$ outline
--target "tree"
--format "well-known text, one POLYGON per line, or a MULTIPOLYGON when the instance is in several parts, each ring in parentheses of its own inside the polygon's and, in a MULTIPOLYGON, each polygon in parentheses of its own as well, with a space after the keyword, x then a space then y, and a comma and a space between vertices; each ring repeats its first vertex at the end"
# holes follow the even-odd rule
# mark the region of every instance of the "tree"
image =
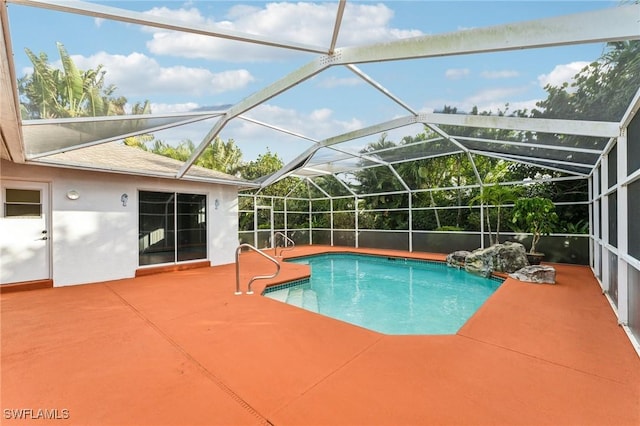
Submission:
MULTIPOLYGON (((531 117, 592 120, 597 121, 620 121, 640 85, 640 40, 629 41, 608 43, 606 49, 598 60, 592 62, 575 75, 571 83, 566 82, 559 86, 546 85, 545 89, 548 94, 547 98, 537 103, 538 109, 533 109, 531 117)), ((602 149, 606 146, 608 138, 586 138, 581 136, 569 135, 537 134, 537 140, 542 143, 589 148, 602 149)))
POLYGON ((554 231, 555 226, 558 221, 558 217, 555 211, 555 205, 550 199, 539 197, 525 198, 519 198, 516 202, 514 208, 512 221, 520 227, 526 232, 530 232, 533 235, 531 247, 529 253, 536 254, 536 246, 542 235, 547 235, 554 231))
POLYGON ((216 170, 233 175, 237 173, 241 166, 242 152, 235 144, 234 140, 230 139, 225 143, 221 138, 217 137, 206 148, 196 162, 196 164, 210 169, 216 170))
POLYGON ((195 145, 190 139, 186 139, 174 146, 166 143, 160 140, 154 140, 153 146, 147 150, 153 153, 175 159, 184 162, 190 158, 195 149, 195 145))
POLYGON ((248 180, 255 180, 272 174, 282 168, 284 164, 278 155, 273 153, 267 147, 267 152, 258 156, 256 160, 248 162, 242 166, 240 171, 242 177, 248 180))
POLYGON ((592 62, 576 74, 572 83, 565 83, 560 86, 547 85, 545 89, 548 93, 547 98, 537 104, 540 110, 534 110, 532 115, 548 118, 558 118, 569 119, 578 118, 586 120, 611 121, 619 121, 622 117, 637 90, 640 85, 640 40, 625 41, 608 43, 606 50, 597 61, 592 62))
POLYGON ((78 69, 62 43, 57 42, 57 47, 63 69, 56 68, 49 64, 47 55, 43 53, 36 55, 29 49, 24 49, 33 65, 34 69, 32 74, 26 75, 18 80, 18 88, 21 99, 21 115, 23 119, 42 119, 76 117, 89 117, 124 114, 124 109, 127 99, 123 97, 117 97, 113 95, 116 89, 114 85, 106 86, 105 77, 106 72, 101 65, 94 69, 83 71, 78 69))
MULTIPOLYGON (((408 194, 392 194, 393 192, 402 191, 403 187, 391 168, 387 164, 373 167, 364 167, 372 164, 371 159, 361 159, 362 168, 354 172, 355 181, 351 182, 350 185, 355 193, 369 196, 363 197, 361 207, 365 210, 378 210, 376 211, 366 211, 359 215, 359 223, 362 228, 383 229, 406 229, 408 224, 408 216, 402 212, 394 211, 394 209, 407 206, 408 194)), ((383 133, 377 141, 370 143, 364 148, 360 152, 370 158, 382 158, 378 151, 397 147, 396 143, 387 139, 387 134, 383 133)))
MULTIPOLYGON (((209 144, 194 164, 203 167, 233 175, 237 173, 241 166, 242 152, 231 138, 226 143, 218 137, 210 144, 209 144)), ((181 161, 187 161, 192 155, 196 148, 194 143, 190 139, 186 139, 174 146, 163 141, 154 139, 153 135, 147 134, 124 138, 125 145, 136 147, 140 149, 181 161), (153 141, 153 145, 149 148, 147 144, 153 141)))
POLYGON ((503 205, 514 202, 516 199, 519 191, 513 187, 495 184, 490 186, 484 186, 481 190, 480 194, 472 199, 472 204, 477 203, 481 203, 486 210, 485 218, 486 218, 488 227, 490 244, 491 245, 500 243, 500 229, 502 216, 501 215, 503 205), (493 236, 491 227, 489 206, 493 206, 496 210, 496 224, 495 237, 493 236))
MULTIPOLYGON (((267 152, 258 156, 256 160, 245 163, 239 168, 240 176, 248 180, 259 180, 264 179, 281 169, 284 164, 282 160, 278 155, 273 153, 267 147, 267 152)), ((297 178, 287 177, 278 181, 266 188, 260 191, 262 195, 278 195, 283 196, 289 194, 301 181, 297 178)))
MULTIPOLYGON (((450 166, 452 161, 449 157, 445 156, 402 163, 396 166, 399 174, 410 188, 417 189, 430 189, 449 185, 447 185, 451 178, 453 169, 450 166)), ((437 135, 429 130, 427 132, 416 135, 416 137, 404 137, 401 144, 408 147, 402 151, 406 155, 411 155, 420 156, 425 149, 424 144, 419 144, 420 141, 426 141, 437 135)), ((435 199, 433 191, 419 193, 415 196, 418 205, 422 204, 422 197, 428 196, 428 204, 431 208, 432 206, 437 229, 441 228, 440 214, 435 208, 438 204, 435 199)), ((429 144, 429 148, 432 152, 442 149, 442 145, 447 145, 449 142, 436 141, 429 144)))
MULTIPOLYGON (((124 144, 130 146, 136 147, 148 151, 148 150, 145 144, 154 140, 154 136, 151 134, 142 134, 128 137, 123 140, 124 144)), ((151 108, 148 100, 143 103, 137 102, 132 107, 132 115, 138 115, 151 114, 151 108)))
MULTIPOLYGON (((240 176, 248 180, 255 181, 259 181, 264 179, 281 169, 284 163, 278 155, 273 153, 267 148, 267 152, 258 156, 256 160, 250 161, 241 165, 239 169, 240 176)), ((245 191, 245 194, 255 194, 259 193, 265 196, 284 196, 290 193, 291 191, 300 186, 301 180, 293 177, 286 177, 263 189, 245 191)), ((253 214, 240 216, 239 230, 249 230, 253 228, 253 214)), ((253 210, 255 206, 250 198, 243 197, 239 199, 239 210, 253 210)), ((301 221, 288 217, 288 224, 289 228, 303 227, 301 221)), ((266 214, 265 209, 257 209, 256 213, 260 216, 266 214)), ((264 217, 262 221, 264 223, 268 222, 268 218, 264 217)))

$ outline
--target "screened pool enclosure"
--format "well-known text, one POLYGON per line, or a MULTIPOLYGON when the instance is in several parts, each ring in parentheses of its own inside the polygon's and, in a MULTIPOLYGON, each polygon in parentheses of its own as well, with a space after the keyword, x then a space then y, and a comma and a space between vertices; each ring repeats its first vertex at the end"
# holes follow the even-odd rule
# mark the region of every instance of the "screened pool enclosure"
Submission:
MULTIPOLYGON (((187 174, 214 140, 233 140, 247 158, 274 152, 285 165, 245 184, 239 192, 237 206, 220 206, 238 210, 239 240, 263 248, 280 244, 280 233, 299 244, 321 244, 352 247, 372 247, 445 253, 461 249, 469 250, 490 244, 497 231, 497 211, 503 214, 499 241, 517 240, 529 247, 531 236, 508 221, 515 197, 492 201, 483 196, 494 187, 506 188, 521 198, 550 193, 560 219, 554 232, 539 243, 550 261, 590 265, 631 337, 640 338, 640 226, 636 219, 640 214, 640 91, 637 84, 604 92, 608 98, 586 106, 572 103, 572 89, 565 85, 566 98, 540 104, 508 103, 515 89, 484 109, 471 108, 483 101, 476 93, 496 93, 495 76, 487 70, 465 97, 471 104, 459 106, 431 95, 439 84, 428 72, 440 70, 453 90, 470 71, 467 62, 494 64, 514 76, 528 73, 544 58, 563 62, 584 60, 583 66, 600 61, 602 52, 633 46, 640 40, 640 5, 629 2, 548 2, 533 19, 508 2, 466 4, 468 11, 458 2, 396 2, 385 5, 361 2, 252 4, 223 20, 204 13, 233 5, 222 2, 193 2, 192 8, 181 8, 176 3, 9 0, 1 4, 2 48, 2 87, 1 116, 2 159, 16 163, 76 167, 53 160, 58 154, 142 136, 163 141, 193 140, 194 148, 174 173, 152 171, 134 163, 121 173, 225 184, 225 178, 187 174), (18 83, 29 63, 23 50, 50 52, 60 35, 55 23, 62 17, 76 23, 85 39, 105 40, 119 31, 137 30, 137 38, 121 40, 118 61, 125 62, 142 50, 148 59, 122 74, 144 69, 152 113, 96 116, 22 117, 18 83), (369 7, 426 17, 412 22, 412 29, 360 27, 369 7), (196 91, 161 82, 182 71, 194 79, 206 75, 196 91), (257 24, 259 13, 282 13, 278 31, 257 24), (460 22, 437 21, 436 11, 456 7, 460 22), (479 4, 505 12, 492 14, 489 26, 480 21, 479 4), (289 14, 293 8, 308 8, 308 20, 292 21, 289 14), (26 36, 20 29, 29 19, 43 28, 26 36), (158 65, 170 46, 177 46, 171 65, 158 65), (238 83, 236 92, 213 87, 221 81, 238 83), (241 27, 240 11, 256 19, 241 27), (322 36, 314 37, 304 31, 311 27, 322 36), (202 44, 203 52, 188 50, 202 44), (191 61, 210 60, 206 66, 191 61)), ((640 74, 640 62, 636 56, 627 63, 629 76, 640 74)), ((123 76, 120 85, 139 95, 123 76)), ((113 170, 107 165, 95 163, 94 170, 113 170)), ((197 226, 216 227, 201 217, 197 226)), ((71 39, 65 45, 73 53, 71 39)))

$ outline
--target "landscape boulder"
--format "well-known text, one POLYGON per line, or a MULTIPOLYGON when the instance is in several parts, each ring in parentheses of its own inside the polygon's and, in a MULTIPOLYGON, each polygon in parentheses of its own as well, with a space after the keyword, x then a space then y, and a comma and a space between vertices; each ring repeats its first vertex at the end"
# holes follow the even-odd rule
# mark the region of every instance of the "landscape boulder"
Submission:
POLYGON ((489 253, 490 248, 485 249, 477 249, 472 252, 466 257, 465 262, 465 269, 467 272, 482 276, 487 277, 491 276, 494 267, 493 264, 493 258, 489 253))
POLYGON ((496 249, 495 262, 495 271, 500 272, 511 273, 529 265, 526 249, 521 243, 513 242, 506 242, 504 243, 495 245, 496 249))
POLYGON ((454 252, 447 255, 446 260, 447 266, 460 268, 465 266, 465 259, 471 252, 464 250, 460 250, 454 252))
POLYGON ((555 284, 556 272, 554 267, 546 265, 531 265, 523 268, 509 275, 510 277, 524 282, 541 283, 555 284))
POLYGON ((526 254, 526 250, 522 244, 514 242, 506 242, 502 244, 496 244, 490 247, 483 249, 476 249, 467 256, 465 260, 465 271, 486 277, 490 277, 493 272, 502 272, 511 273, 529 265, 526 254))

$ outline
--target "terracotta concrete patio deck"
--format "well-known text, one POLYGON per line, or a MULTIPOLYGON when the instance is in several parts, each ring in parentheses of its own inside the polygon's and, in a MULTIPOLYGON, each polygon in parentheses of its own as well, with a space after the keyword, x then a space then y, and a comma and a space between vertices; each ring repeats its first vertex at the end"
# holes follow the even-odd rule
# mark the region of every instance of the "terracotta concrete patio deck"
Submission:
MULTIPOLYGON (((255 295, 235 296, 235 265, 224 265, 80 286, 1 294, 1 403, 3 424, 20 424, 19 414, 36 424, 131 425, 445 425, 640 425, 640 361, 588 267, 557 265, 557 285, 536 285, 508 279, 455 336, 386 336, 259 296, 266 282, 254 282, 255 295), (69 418, 48 421, 34 418, 45 415, 69 418)), ((243 275, 270 272, 274 267, 255 254, 242 254, 243 275)), ((309 274, 306 265, 286 264, 276 282, 303 277, 309 274)), ((349 249, 312 246, 284 252, 288 256, 349 249)), ((359 250, 389 255, 442 259, 443 255, 374 250, 359 250)))

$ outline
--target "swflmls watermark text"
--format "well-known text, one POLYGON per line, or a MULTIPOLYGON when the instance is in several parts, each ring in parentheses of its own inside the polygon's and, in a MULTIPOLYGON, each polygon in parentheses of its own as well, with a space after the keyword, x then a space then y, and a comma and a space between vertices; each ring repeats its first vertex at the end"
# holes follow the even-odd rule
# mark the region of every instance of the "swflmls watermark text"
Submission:
POLYGON ((46 409, 38 408, 40 409, 28 408, 16 408, 10 409, 8 408, 3 410, 3 418, 6 420, 65 420, 70 418, 70 412, 67 408, 57 409, 59 408, 51 409, 46 409))

